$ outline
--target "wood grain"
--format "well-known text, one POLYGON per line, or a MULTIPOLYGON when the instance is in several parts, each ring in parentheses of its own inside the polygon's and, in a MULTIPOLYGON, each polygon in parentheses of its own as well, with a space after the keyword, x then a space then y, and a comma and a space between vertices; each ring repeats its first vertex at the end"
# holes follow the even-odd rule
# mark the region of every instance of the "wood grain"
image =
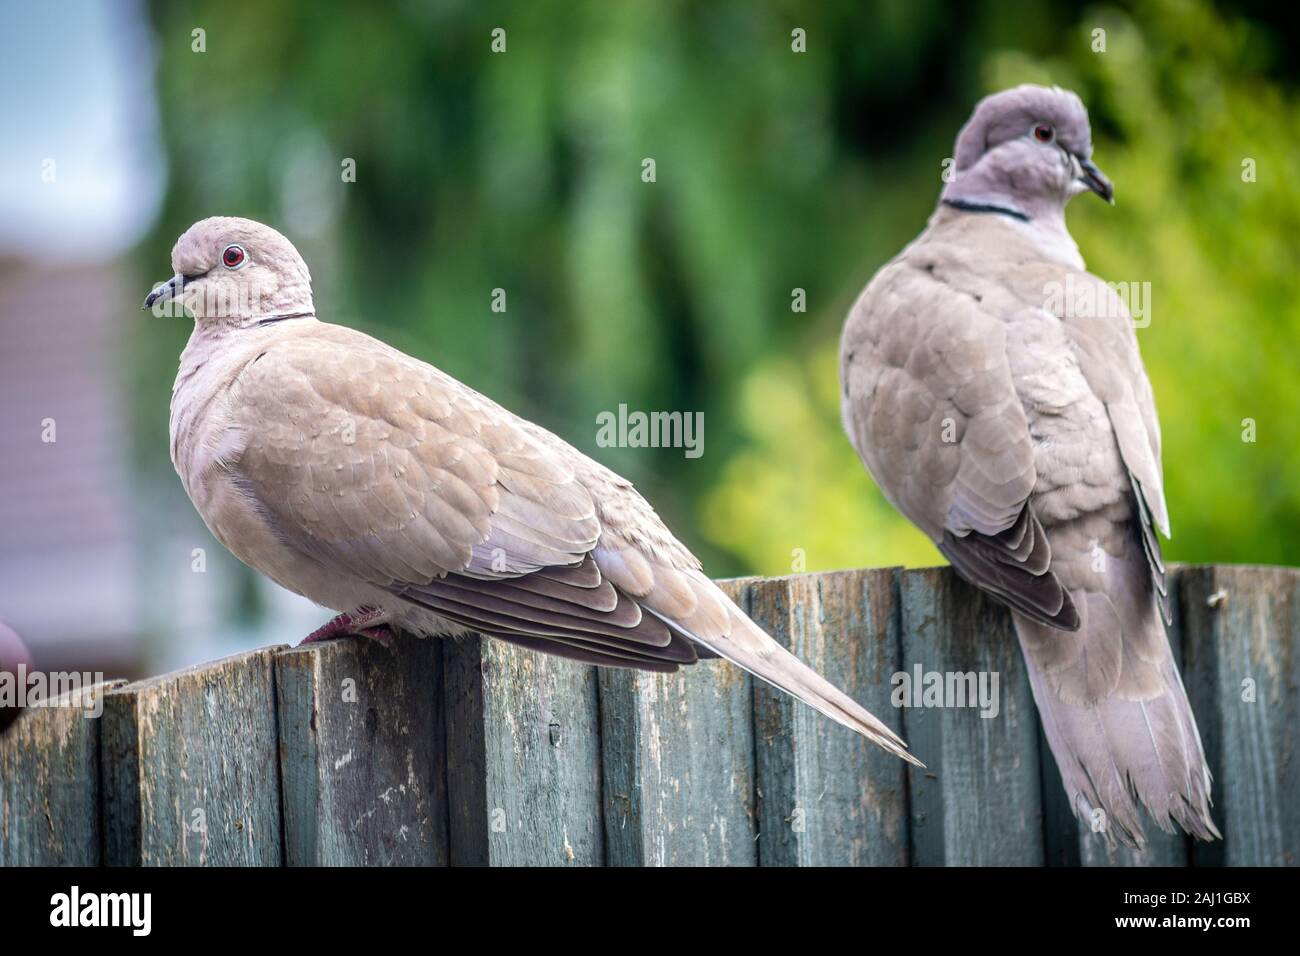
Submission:
POLYGON ((1213 778, 1214 817, 1224 835, 1224 841, 1193 846, 1195 865, 1288 866, 1300 865, 1300 761, 1295 757, 1300 704, 1300 573, 1297 569, 1242 566, 1191 567, 1184 571, 1181 603, 1184 617, 1186 665, 1185 680, 1203 738, 1213 778))
POLYGON ((96 866, 101 863, 100 790, 100 715, 104 695, 125 682, 115 681, 91 685, 56 697, 50 706, 28 708, 0 739, 0 866, 96 866))
POLYGON ((367 639, 334 640, 283 651, 275 659, 278 705, 286 864, 291 865, 375 865, 442 866, 449 862, 444 713, 441 641, 400 635, 391 649, 367 639))
POLYGON ((444 641, 450 846, 452 865, 603 865, 604 859, 597 680, 594 668, 525 650, 500 641, 471 638, 444 641))
POLYGON ((904 738, 928 768, 909 767, 913 865, 1040 865, 1045 862, 1037 720, 1027 675, 1008 613, 962 581, 948 567, 905 571, 900 574, 902 649, 901 670, 982 676, 992 690, 991 676, 998 676, 997 716, 982 717, 979 707, 909 706, 903 714, 904 738))
MULTIPOLYGON (((909 858, 906 764, 800 702, 760 681, 754 686, 761 866, 850 866, 907 865, 909 858)), ((751 582, 748 588, 748 611, 775 639, 899 733, 903 731, 901 712, 890 703, 890 682, 900 660, 900 621, 894 570, 884 569, 797 575, 751 582)))
MULTIPOLYGON (((723 660, 706 660, 669 675, 618 669, 600 669, 603 780, 607 857, 609 865, 756 866, 758 859, 754 812, 754 748, 751 680, 747 673, 723 660)), ((735 597, 741 586, 727 585, 735 597)))
POLYGON ((273 663, 277 648, 266 648, 115 689, 106 695, 101 744, 105 862, 110 865, 275 865, 281 864, 281 797, 279 780, 273 663))

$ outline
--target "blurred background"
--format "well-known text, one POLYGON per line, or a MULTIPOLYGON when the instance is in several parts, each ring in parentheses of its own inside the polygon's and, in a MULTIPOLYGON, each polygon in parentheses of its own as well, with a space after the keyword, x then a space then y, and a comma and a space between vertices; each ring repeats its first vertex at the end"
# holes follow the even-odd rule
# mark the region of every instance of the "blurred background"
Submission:
POLYGON ((866 2, 491 3, 421 0, 387 4, 80 1, 0 7, 0 110, 0 616, 27 638, 39 664, 129 675, 159 671, 262 643, 297 640, 328 615, 243 568, 214 541, 196 516, 168 462, 168 399, 189 321, 153 318, 138 307, 153 283, 170 275, 170 245, 194 220, 211 215, 253 216, 288 234, 311 266, 320 317, 361 328, 434 363, 632 478, 716 576, 942 562, 935 549, 885 504, 839 429, 837 347, 842 318, 871 274, 925 226, 955 134, 979 95, 1026 80, 1072 87, 1091 108, 1098 163, 1116 183, 1116 207, 1080 197, 1068 220, 1092 271, 1115 282, 1150 283, 1149 326, 1138 333, 1163 420, 1173 560, 1300 564, 1300 374, 1300 65, 1296 24, 1268 3, 1167 0, 1134 4, 866 2), (704 412, 704 451, 597 447, 597 415, 618 408, 704 412), (506 290, 506 312, 491 310, 493 289, 506 290), (504 29, 505 52, 491 51, 493 29, 504 29))

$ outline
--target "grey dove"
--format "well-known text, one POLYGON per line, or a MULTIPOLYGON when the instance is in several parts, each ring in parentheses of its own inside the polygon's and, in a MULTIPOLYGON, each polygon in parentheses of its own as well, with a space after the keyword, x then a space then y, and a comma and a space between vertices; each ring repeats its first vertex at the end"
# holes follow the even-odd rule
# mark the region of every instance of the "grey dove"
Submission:
POLYGON ((288 239, 265 225, 241 218, 208 218, 182 234, 171 253, 174 278, 149 293, 144 307, 174 298, 195 317, 194 330, 182 354, 170 407, 171 457, 190 499, 214 536, 237 557, 282 586, 341 613, 307 640, 357 634, 386 639, 394 627, 422 636, 479 633, 527 648, 594 664, 670 672, 704 657, 722 656, 902 758, 917 763, 888 727, 774 641, 721 591, 627 480, 432 366, 353 329, 316 318, 308 268, 288 239))
POLYGON ((1174 821, 1201 840, 1219 836, 1209 812, 1210 776, 1196 724, 1165 632, 1170 608, 1157 530, 1169 536, 1156 409, 1129 312, 1113 289, 1088 272, 1064 220, 1068 200, 1088 190, 1113 203, 1111 184, 1093 162, 1089 118, 1080 98, 1066 90, 1025 85, 982 99, 957 137, 952 175, 924 232, 872 278, 847 317, 841 343, 842 419, 849 438, 887 499, 932 540, 960 576, 1011 609, 1038 710, 1073 809, 1115 844, 1144 845, 1139 805, 1168 833, 1174 821))

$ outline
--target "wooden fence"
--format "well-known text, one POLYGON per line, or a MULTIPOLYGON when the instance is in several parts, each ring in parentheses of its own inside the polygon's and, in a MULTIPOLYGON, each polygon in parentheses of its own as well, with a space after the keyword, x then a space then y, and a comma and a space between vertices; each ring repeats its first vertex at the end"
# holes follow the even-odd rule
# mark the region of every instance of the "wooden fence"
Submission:
POLYGON ((71 708, 32 709, 0 741, 0 864, 823 865, 1294 864, 1300 832, 1297 683, 1300 674, 1300 572, 1292 568, 1182 567, 1173 575, 1176 645, 1214 775, 1215 817, 1226 838, 1199 846, 1153 830, 1148 850, 1111 852, 1071 816, 1042 734, 1009 618, 944 569, 864 570, 726 582, 731 594, 781 641, 902 733, 929 769, 912 768, 722 661, 708 661, 672 676, 598 670, 488 641, 399 641, 392 651, 369 641, 338 641, 301 648, 271 647, 134 684, 104 684, 86 693, 103 699, 100 720, 71 708), (986 720, 973 708, 895 708, 890 702, 892 674, 925 669, 999 674, 999 714, 986 720))

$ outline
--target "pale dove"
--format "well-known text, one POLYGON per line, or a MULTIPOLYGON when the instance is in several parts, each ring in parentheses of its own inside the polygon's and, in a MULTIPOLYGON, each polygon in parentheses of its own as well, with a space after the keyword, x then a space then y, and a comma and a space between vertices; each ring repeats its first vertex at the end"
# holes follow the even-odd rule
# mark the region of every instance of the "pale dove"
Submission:
POLYGON ((1087 111, 1077 96, 1062 89, 1022 86, 983 99, 957 138, 953 176, 924 232, 872 278, 848 317, 841 342, 842 412, 846 433, 889 501, 931 538, 961 576, 1011 608, 1042 722, 1074 809, 1114 841, 1140 846, 1145 842, 1136 806, 1142 803, 1166 832, 1174 821, 1202 840, 1218 835, 1208 809, 1210 777, 1196 726, 1161 620, 1169 615, 1164 569, 1154 528, 1168 535, 1156 410, 1129 313, 1113 289, 1088 273, 1064 222, 1069 199, 1087 190, 1111 201, 1111 185, 1093 163, 1087 111))
POLYGON ((242 218, 210 218, 194 224, 178 241, 171 256, 175 278, 151 292, 144 305, 178 297, 195 318, 194 331, 182 355, 171 407, 171 456, 187 492, 212 534, 243 561, 283 586, 341 614, 308 640, 357 632, 381 638, 389 625, 423 636, 478 633, 583 662, 670 672, 701 657, 723 656, 902 758, 916 762, 889 728, 766 635, 716 586, 628 481, 437 369, 360 332, 317 320, 308 269, 290 242, 273 229, 242 218))

